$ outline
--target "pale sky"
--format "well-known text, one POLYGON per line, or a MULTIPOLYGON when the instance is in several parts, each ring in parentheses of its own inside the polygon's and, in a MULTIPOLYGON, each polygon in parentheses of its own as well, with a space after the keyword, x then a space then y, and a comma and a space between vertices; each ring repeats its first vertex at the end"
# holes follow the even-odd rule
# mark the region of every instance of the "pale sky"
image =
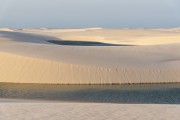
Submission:
POLYGON ((80 28, 93 27, 114 28, 156 28, 161 27, 165 28, 176 27, 180 27, 180 0, 0 0, 0 27, 21 28, 38 28, 42 27, 51 28, 80 28))

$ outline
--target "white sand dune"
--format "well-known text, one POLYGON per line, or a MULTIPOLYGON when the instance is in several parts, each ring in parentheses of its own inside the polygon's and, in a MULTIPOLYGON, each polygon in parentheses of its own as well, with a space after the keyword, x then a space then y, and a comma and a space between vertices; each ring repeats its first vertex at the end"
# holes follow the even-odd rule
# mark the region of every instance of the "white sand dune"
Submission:
POLYGON ((0 31, 14 31, 12 29, 6 28, 0 28, 0 31))
POLYGON ((180 36, 180 32, 179 28, 169 29, 100 29, 96 28, 92 29, 89 28, 85 29, 52 29, 48 30, 32 29, 24 29, 23 32, 33 33, 36 34, 48 35, 56 37, 60 39, 67 40, 73 40, 78 41, 76 40, 87 41, 93 41, 98 42, 113 43, 117 44, 136 45, 155 45, 164 44, 175 43, 179 43, 180 36))
POLYGON ((124 29, 120 30, 114 29, 69 29, 24 29, 22 30, 15 30, 10 32, 6 31, 0 31, 0 82, 23 83, 37 83, 60 84, 112 84, 135 83, 159 83, 180 82, 180 31, 177 29, 124 29))
POLYGON ((17 103, 17 101, 13 102, 3 103, 0 104, 0 115, 1 113, 0 119, 5 120, 25 120, 23 119, 32 120, 122 120, 133 120, 131 119, 140 120, 179 120, 180 109, 180 105, 134 105, 128 104, 130 105, 114 104, 107 104, 85 103, 55 103, 33 102, 29 103, 29 101, 26 103, 17 103))

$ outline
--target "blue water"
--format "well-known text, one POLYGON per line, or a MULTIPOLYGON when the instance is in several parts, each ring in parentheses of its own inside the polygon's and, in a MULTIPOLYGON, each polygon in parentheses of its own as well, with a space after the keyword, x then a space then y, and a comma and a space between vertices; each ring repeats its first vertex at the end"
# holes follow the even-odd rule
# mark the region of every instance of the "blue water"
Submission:
POLYGON ((122 104, 120 103, 131 104, 180 104, 180 84, 156 84, 134 85, 54 85, 32 84, 9 84, 1 83, 0 86, 0 98, 27 99, 32 99, 37 100, 35 99, 46 100, 62 101, 71 102, 83 102, 104 103, 115 103, 122 104))

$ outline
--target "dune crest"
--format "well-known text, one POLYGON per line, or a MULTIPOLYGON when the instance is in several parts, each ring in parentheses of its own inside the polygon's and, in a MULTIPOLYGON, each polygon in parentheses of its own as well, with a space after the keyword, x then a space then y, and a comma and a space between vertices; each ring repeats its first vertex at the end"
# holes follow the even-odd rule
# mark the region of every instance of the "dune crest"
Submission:
POLYGON ((164 30, 158 29, 119 29, 100 29, 95 28, 89 29, 27 29, 10 31, 0 30, 0 82, 21 83, 35 83, 58 84, 122 84, 145 83, 165 83, 180 82, 180 32, 173 29, 164 30))
POLYGON ((0 28, 0 31, 9 31, 10 32, 14 30, 7 28, 6 28, 0 28))

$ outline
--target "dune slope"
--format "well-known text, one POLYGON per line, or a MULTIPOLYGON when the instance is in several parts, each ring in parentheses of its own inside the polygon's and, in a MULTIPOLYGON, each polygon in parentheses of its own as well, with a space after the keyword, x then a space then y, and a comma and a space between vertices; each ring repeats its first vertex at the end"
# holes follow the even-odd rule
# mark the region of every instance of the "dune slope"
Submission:
POLYGON ((159 83, 180 82, 180 33, 177 29, 163 30, 146 30, 142 29, 132 30, 122 30, 100 29, 65 30, 55 29, 57 30, 41 29, 23 29, 25 30, 0 31, 0 82, 21 83, 36 83, 59 84, 113 84, 136 83, 159 83), (111 35, 107 35, 108 32, 111 35))

